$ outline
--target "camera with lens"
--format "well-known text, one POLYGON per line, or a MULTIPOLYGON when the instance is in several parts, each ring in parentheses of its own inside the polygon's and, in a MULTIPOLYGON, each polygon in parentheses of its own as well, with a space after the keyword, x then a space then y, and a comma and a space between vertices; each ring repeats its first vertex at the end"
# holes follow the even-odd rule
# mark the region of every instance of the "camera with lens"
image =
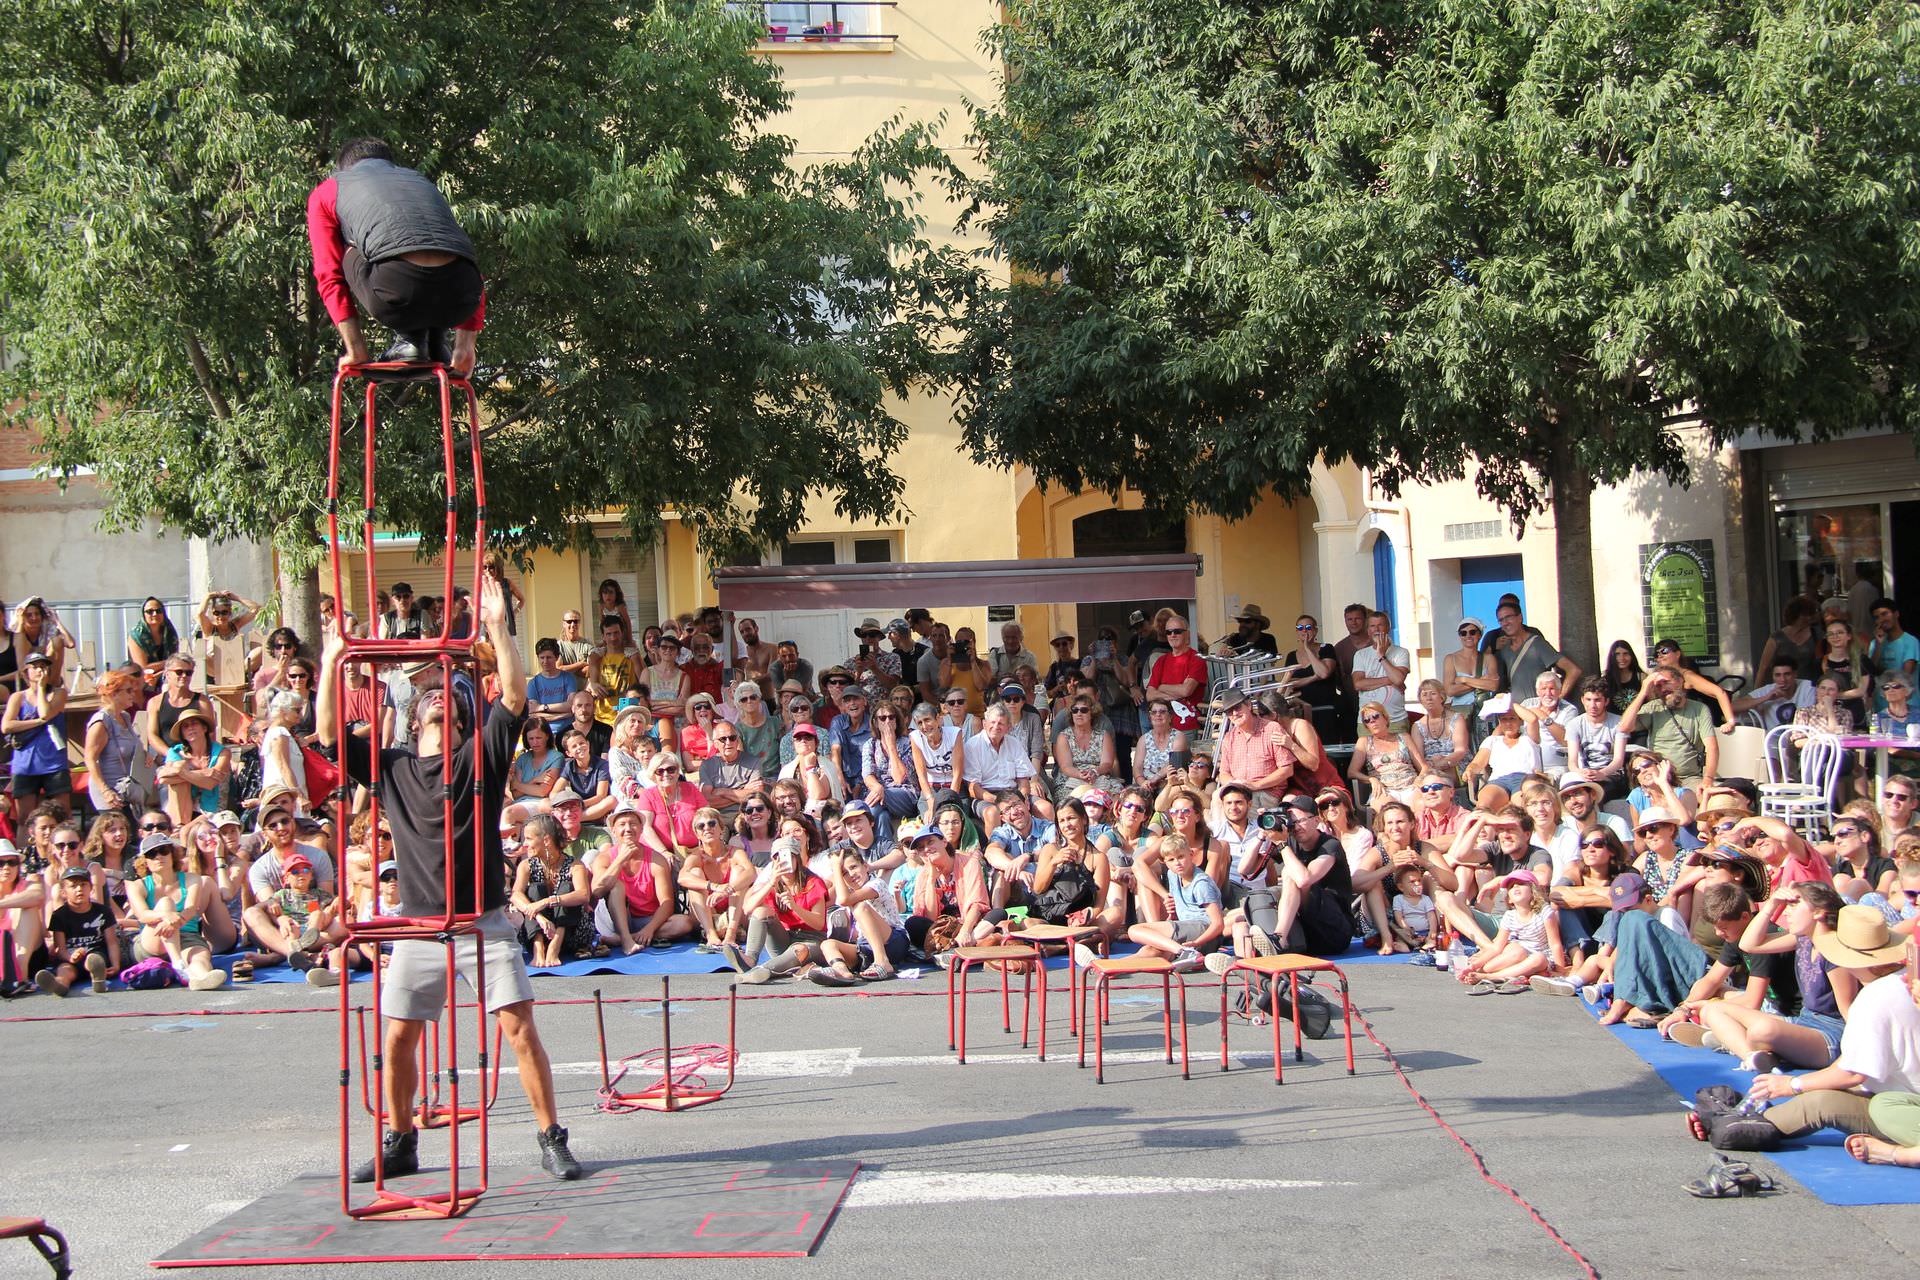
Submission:
POLYGON ((1268 808, 1258 814, 1256 821, 1258 828, 1267 832, 1288 831, 1290 827, 1288 815, 1283 808, 1268 808))

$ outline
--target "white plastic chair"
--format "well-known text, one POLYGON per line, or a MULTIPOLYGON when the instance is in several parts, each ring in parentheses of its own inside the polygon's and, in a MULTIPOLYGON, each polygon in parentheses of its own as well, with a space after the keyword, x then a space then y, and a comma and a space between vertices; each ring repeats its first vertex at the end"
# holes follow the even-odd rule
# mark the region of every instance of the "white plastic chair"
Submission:
POLYGON ((1769 780, 1759 786, 1762 815, 1778 819, 1794 827, 1805 838, 1821 836, 1829 820, 1833 796, 1845 755, 1835 734, 1794 726, 1780 726, 1767 733, 1765 758, 1769 780))

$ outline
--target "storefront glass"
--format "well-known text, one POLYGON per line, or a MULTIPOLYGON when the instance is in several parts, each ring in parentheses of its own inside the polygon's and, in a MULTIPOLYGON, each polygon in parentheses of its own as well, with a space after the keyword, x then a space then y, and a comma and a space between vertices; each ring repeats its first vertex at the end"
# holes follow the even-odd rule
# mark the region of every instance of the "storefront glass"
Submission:
POLYGON ((1885 507, 1879 502, 1850 504, 1830 503, 1776 513, 1776 585, 1781 601, 1799 594, 1821 602, 1865 594, 1870 588, 1877 597, 1886 587, 1885 507))

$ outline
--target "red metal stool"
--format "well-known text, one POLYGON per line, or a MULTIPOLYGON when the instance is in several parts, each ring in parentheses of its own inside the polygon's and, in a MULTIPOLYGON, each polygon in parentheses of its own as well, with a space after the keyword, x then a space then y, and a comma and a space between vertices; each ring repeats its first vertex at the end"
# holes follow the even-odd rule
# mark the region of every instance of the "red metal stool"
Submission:
MULTIPOLYGON (((989 962, 1027 962, 1024 972, 1022 1048, 1027 1046, 1032 1013, 1034 972, 1039 973, 1040 999, 1039 1057, 1044 1062, 1046 1047, 1046 1013, 1047 981, 1043 954, 1036 948, 1016 945, 960 947, 949 953, 954 957, 948 972, 948 1003, 949 1049, 957 1048, 959 1065, 965 1065, 967 1042, 967 990, 969 975, 973 969, 989 962), (956 1006, 958 1035, 956 1040, 956 1006)), ((1010 1034, 1010 979, 1007 964, 1001 964, 1001 986, 1004 1033, 1010 1034)))
POLYGON ((1103 930, 1093 925, 1057 925, 1039 921, 1029 921, 1008 937, 1017 943, 1034 947, 1044 953, 1048 947, 1059 947, 1068 960, 1070 1006, 1070 1035, 1078 1032, 1083 978, 1078 965, 1073 962, 1073 949, 1079 943, 1092 943, 1103 956, 1109 952, 1110 942, 1103 930))
MULTIPOLYGON (((349 1217, 453 1217, 464 1213, 486 1192, 488 1159, 487 1032, 484 953, 477 930, 481 903, 456 901, 455 805, 470 806, 476 815, 484 812, 479 780, 484 770, 478 678, 474 672, 475 702, 471 726, 473 786, 468 794, 455 793, 452 770, 454 750, 442 751, 443 913, 428 917, 383 917, 343 920, 349 944, 427 942, 444 946, 447 984, 444 1076, 449 1089, 446 1103, 438 1101, 442 1065, 438 1024, 430 1049, 422 1045, 423 1088, 417 1106, 428 1123, 442 1119, 449 1134, 449 1183, 444 1192, 401 1192, 387 1187, 379 1148, 386 1118, 384 1034, 371 1062, 375 1163, 372 1201, 356 1205, 351 1182, 352 1007, 349 983, 340 983, 340 1038, 341 1208, 349 1217), (456 948, 475 947, 475 1047, 482 1088, 478 1105, 461 1106, 456 948), (477 1182, 462 1186, 461 1130, 468 1120, 478 1126, 477 1182)), ((454 388, 464 393, 466 447, 474 508, 470 540, 475 550, 471 591, 477 607, 482 595, 487 523, 478 402, 469 381, 444 365, 372 362, 340 368, 332 386, 327 499, 328 546, 335 598, 344 613, 348 600, 340 519, 343 388, 354 377, 366 380, 360 506, 365 599, 370 619, 378 596, 376 565, 376 454, 378 383, 389 381, 433 382, 438 391, 445 498, 443 592, 448 599, 455 593, 454 549, 460 542, 461 472, 453 412, 454 388)), ((478 627, 462 638, 451 635, 452 610, 445 612, 440 632, 417 639, 345 637, 331 672, 337 725, 347 725, 345 665, 372 663, 374 705, 384 700, 383 664, 436 659, 449 697, 455 697, 454 668, 471 666, 478 627)), ((484 822, 473 821, 472 884, 486 884, 487 834, 484 822)), ((372 827, 380 825, 379 764, 382 745, 377 718, 368 744, 373 784, 372 827)), ((386 957, 376 945, 371 1004, 378 1017, 386 957)), ((337 831, 350 825, 350 788, 342 787, 335 797, 337 831)))
MULTIPOLYGON (((1096 1083, 1104 1083, 1104 1026, 1108 1019, 1111 982, 1114 978, 1138 975, 1158 976, 1161 980, 1166 1063, 1172 1065, 1172 985, 1177 981, 1180 994, 1181 1028, 1180 1034, 1182 1078, 1189 1078, 1187 1010, 1187 989, 1184 975, 1173 970, 1170 962, 1157 956, 1139 954, 1120 958, 1097 958, 1090 967, 1092 975, 1082 985, 1081 1000, 1091 991, 1096 999, 1092 1020, 1096 1055, 1096 1083)), ((1080 1012, 1078 1066, 1084 1067, 1088 1015, 1083 1007, 1080 1012)))
POLYGON ((68 1245, 63 1235, 40 1218, 18 1217, 0 1217, 0 1239, 25 1239, 48 1263, 58 1280, 64 1280, 71 1275, 71 1263, 68 1245))
MULTIPOLYGON (((1220 988, 1221 1072, 1229 1071, 1227 997, 1233 974, 1266 976, 1276 989, 1282 976, 1288 979, 1296 1015, 1299 1006, 1300 973, 1329 971, 1338 977, 1342 1008, 1347 1074, 1355 1074, 1355 1064, 1351 1008, 1347 976, 1337 965, 1328 960, 1306 955, 1287 954, 1278 956, 1238 959, 1222 980, 1220 988)), ((1276 1086, 1282 1083, 1282 1048, 1279 1026, 1281 1019, 1275 1015, 1271 1021, 1276 1086)), ((1292 1020, 1296 1063, 1303 1061, 1302 1034, 1297 1016, 1292 1020)), ((1252 977, 1244 978, 1247 991, 1251 992, 1252 977)))

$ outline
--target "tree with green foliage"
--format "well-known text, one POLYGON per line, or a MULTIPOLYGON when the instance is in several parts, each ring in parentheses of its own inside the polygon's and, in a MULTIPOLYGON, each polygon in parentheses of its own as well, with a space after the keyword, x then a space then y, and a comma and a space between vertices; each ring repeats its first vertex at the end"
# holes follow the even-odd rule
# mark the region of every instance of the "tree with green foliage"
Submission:
MULTIPOLYGON (((757 25, 714 0, 634 5, 592 0, 457 7, 407 0, 371 6, 330 0, 8 1, 0 18, 0 328, 16 361, 0 375, 6 425, 41 430, 53 474, 92 467, 106 489, 108 528, 131 529, 148 517, 186 535, 273 540, 310 610, 323 521, 328 395, 340 344, 315 293, 304 201, 346 139, 379 135, 441 186, 476 243, 490 296, 475 382, 484 410, 489 524, 504 547, 562 546, 582 537, 587 513, 621 508, 632 536, 649 539, 669 507, 718 555, 780 539, 799 525, 808 496, 826 495, 843 515, 890 518, 901 487, 886 461, 905 435, 888 404, 927 374, 949 261, 925 239, 910 189, 947 169, 927 127, 893 124, 846 161, 796 169, 793 142, 775 131, 789 98, 774 64, 752 53, 757 25)), ((380 522, 436 540, 445 510, 434 397, 384 394, 376 506, 380 522)))
POLYGON ((1507 4, 1438 0, 1013 0, 990 37, 1008 66, 1003 100, 976 114, 985 165, 971 192, 997 251, 1027 271, 981 302, 969 324, 959 373, 968 438, 979 457, 1028 465, 1044 483, 1140 492, 1161 508, 1243 515, 1265 494, 1301 495, 1316 457, 1373 467, 1385 488, 1468 475, 1519 521, 1550 508, 1558 542, 1562 647, 1594 670, 1591 490, 1646 470, 1685 483, 1684 428, 1718 443, 1749 429, 1800 439, 1916 417, 1920 362, 1920 6, 1888 0, 1508 0, 1507 4))

